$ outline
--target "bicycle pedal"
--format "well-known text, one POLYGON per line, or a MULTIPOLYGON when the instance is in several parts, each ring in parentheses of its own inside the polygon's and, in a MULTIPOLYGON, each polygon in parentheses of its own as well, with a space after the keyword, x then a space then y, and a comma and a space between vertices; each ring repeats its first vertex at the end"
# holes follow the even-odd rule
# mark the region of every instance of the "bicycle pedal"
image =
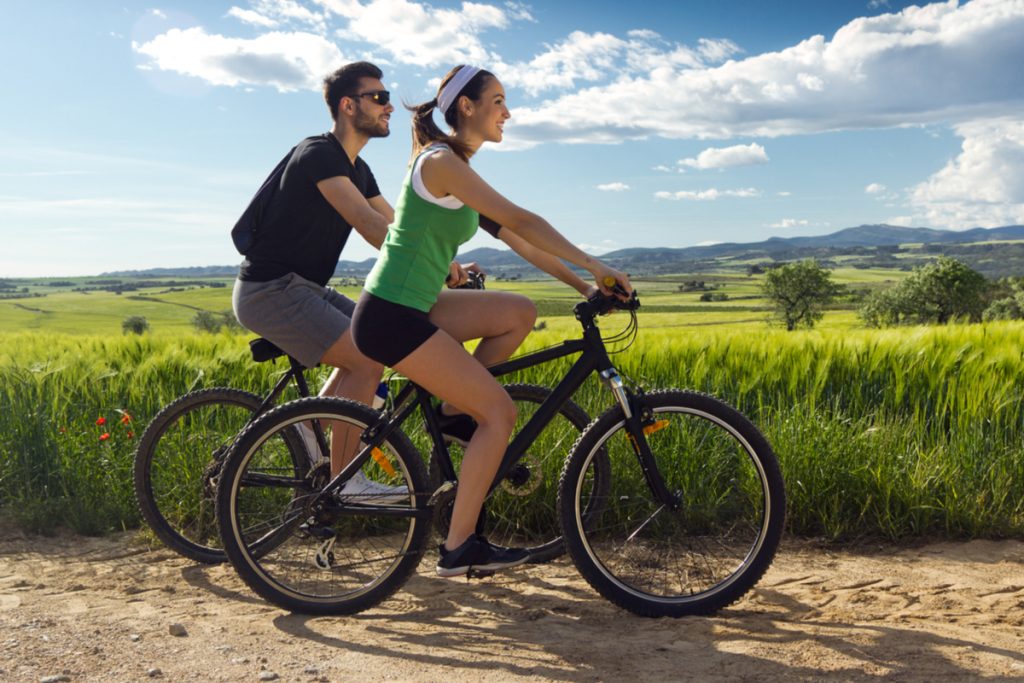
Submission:
POLYGON ((496 572, 493 570, 482 570, 471 567, 467 571, 466 575, 467 581, 474 579, 480 579, 492 577, 496 572))

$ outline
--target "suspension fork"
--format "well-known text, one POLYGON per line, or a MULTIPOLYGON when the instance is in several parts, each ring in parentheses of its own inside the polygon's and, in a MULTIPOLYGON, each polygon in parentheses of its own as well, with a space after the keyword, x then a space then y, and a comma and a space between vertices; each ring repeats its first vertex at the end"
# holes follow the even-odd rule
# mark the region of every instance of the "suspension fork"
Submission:
POLYGON ((677 510, 681 502, 681 495, 670 492, 658 467, 646 437, 645 426, 653 423, 653 416, 637 395, 626 387, 617 371, 613 366, 599 372, 600 379, 609 389, 622 409, 625 418, 626 434, 640 466, 647 484, 656 500, 673 510, 677 510))

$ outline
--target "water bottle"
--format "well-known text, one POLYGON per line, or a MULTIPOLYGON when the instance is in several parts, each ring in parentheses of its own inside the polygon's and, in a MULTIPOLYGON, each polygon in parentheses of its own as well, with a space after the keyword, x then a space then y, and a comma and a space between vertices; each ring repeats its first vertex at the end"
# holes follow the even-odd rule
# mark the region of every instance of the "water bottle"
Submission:
POLYGON ((388 386, 386 382, 380 382, 375 392, 372 404, 373 409, 381 410, 384 405, 388 395, 388 386))

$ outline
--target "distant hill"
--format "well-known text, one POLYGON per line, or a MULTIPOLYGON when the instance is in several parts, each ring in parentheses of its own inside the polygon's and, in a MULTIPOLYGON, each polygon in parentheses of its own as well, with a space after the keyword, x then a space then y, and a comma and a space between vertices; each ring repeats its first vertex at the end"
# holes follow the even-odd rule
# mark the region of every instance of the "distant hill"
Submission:
POLYGON ((920 243, 931 244, 971 243, 1012 240, 1024 240, 1024 226, 1009 226, 989 229, 977 228, 965 231, 948 231, 925 228, 911 228, 881 224, 851 227, 823 236, 773 237, 761 242, 747 243, 721 243, 703 246, 680 248, 630 248, 607 253, 601 258, 626 260, 652 257, 686 261, 713 258, 729 257, 733 258, 753 254, 774 254, 805 249, 840 249, 846 247, 873 247, 920 243))
MULTIPOLYGON (((1024 244, 995 245, 986 243, 1024 241, 1024 229, 1021 225, 953 231, 879 224, 851 227, 823 236, 774 237, 760 242, 744 243, 726 243, 680 248, 628 248, 606 253, 600 258, 635 275, 698 272, 731 267, 744 268, 753 261, 774 262, 814 257, 826 263, 841 256, 844 265, 855 267, 891 267, 910 268, 924 258, 933 258, 941 254, 951 255, 990 277, 1009 275, 1024 275, 1024 244)), ((458 255, 463 262, 475 262, 491 274, 506 277, 533 277, 539 272, 508 249, 478 248, 458 255)), ((233 277, 237 272, 237 265, 181 268, 162 268, 134 271, 121 271, 102 274, 114 277, 233 277)), ((335 276, 364 277, 373 265, 374 258, 361 261, 339 261, 335 276)))

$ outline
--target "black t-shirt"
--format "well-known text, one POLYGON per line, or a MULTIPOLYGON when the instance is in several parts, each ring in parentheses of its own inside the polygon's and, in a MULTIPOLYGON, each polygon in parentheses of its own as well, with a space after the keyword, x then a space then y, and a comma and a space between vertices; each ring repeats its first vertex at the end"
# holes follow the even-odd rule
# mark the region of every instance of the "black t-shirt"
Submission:
POLYGON ((246 281, 266 282, 292 272, 324 286, 333 274, 343 248, 353 228, 329 203, 317 187, 319 181, 338 176, 347 176, 363 196, 368 199, 381 195, 370 167, 359 157, 353 166, 341 145, 331 133, 306 138, 296 146, 285 168, 275 194, 265 210, 257 230, 253 246, 249 248, 240 269, 239 279, 246 281))

